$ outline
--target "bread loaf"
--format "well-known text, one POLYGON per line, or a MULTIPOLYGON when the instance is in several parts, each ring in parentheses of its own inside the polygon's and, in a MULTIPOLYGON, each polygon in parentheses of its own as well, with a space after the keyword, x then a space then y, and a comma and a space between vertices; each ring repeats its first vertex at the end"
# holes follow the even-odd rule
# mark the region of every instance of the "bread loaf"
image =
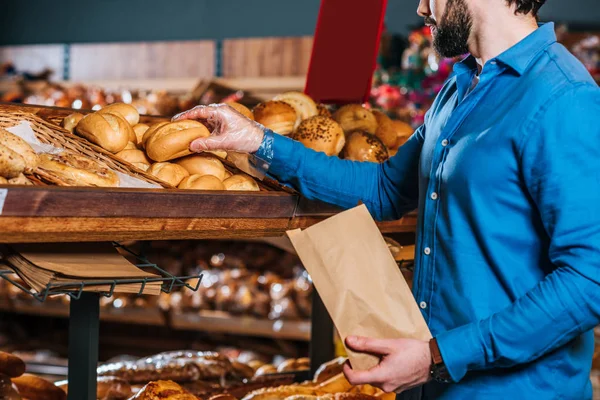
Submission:
POLYGON ((212 175, 222 181, 226 179, 226 171, 221 161, 215 157, 200 155, 192 155, 173 161, 187 170, 192 175, 212 175))
POLYGON ((374 110, 372 112, 376 119, 378 125, 375 134, 383 143, 387 148, 393 148, 398 140, 395 127, 391 119, 387 115, 380 111, 374 110))
POLYGON ((346 140, 343 129, 337 122, 329 118, 321 116, 315 116, 303 121, 295 132, 291 135, 292 139, 299 141, 307 147, 319 152, 323 152, 329 156, 338 155, 343 148, 346 140))
POLYGON ((41 161, 39 167, 43 171, 52 175, 62 180, 66 185, 73 186, 87 186, 110 187, 115 187, 119 186, 119 179, 116 173, 99 163, 89 158, 81 156, 69 151, 65 151, 57 155, 43 154, 40 157, 41 161))
POLYGON ((357 104, 350 104, 342 107, 334 113, 333 118, 341 125, 343 130, 347 133, 359 130, 364 131, 371 134, 375 134, 377 127, 377 121, 372 112, 357 104))
POLYGON ((144 133, 142 137, 142 141, 139 144, 140 147, 145 148, 148 140, 158 128, 168 124, 169 122, 162 121, 151 125, 149 127, 144 133))
POLYGON ((159 179, 172 185, 173 186, 177 187, 183 179, 189 176, 187 170, 179 165, 167 162, 153 163, 147 172, 153 175, 159 179))
POLYGON ((83 114, 79 113, 73 113, 64 118, 61 125, 64 128, 68 131, 72 133, 79 122, 84 116, 83 114))
POLYGON ((356 131, 348 134, 345 147, 342 152, 343 158, 350 160, 365 162, 374 162, 381 163, 386 161, 389 157, 388 150, 378 137, 374 135, 361 131, 356 131))
POLYGON ((16 385, 20 395, 27 400, 66 400, 66 394, 63 390, 46 380, 31 374, 25 374, 11 380, 16 385))
POLYGON ((125 148, 127 144, 135 134, 132 128, 127 121, 118 115, 107 113, 93 113, 85 116, 78 124, 76 128, 76 133, 110 152, 117 153, 125 148))
POLYGON ((191 175, 182 180, 178 187, 179 189, 198 190, 226 190, 226 189, 222 181, 212 175, 197 175, 191 175))
POLYGON ((223 181, 223 185, 225 186, 226 190, 233 191, 260 191, 259 185, 251 177, 244 175, 236 174, 228 178, 223 181))
POLYGON ((127 162, 144 171, 146 171, 150 168, 151 162, 143 151, 135 149, 136 150, 126 149, 114 155, 122 160, 127 162))
POLYGON ((294 129, 296 129, 300 124, 304 120, 312 117, 318 115, 318 110, 317 106, 314 101, 310 97, 303 93, 299 92, 286 92, 275 97, 273 100, 278 101, 282 101, 290 105, 295 109, 297 116, 296 123, 294 129))
POLYGON ((32 173, 39 163, 39 157, 28 143, 20 137, 3 129, 0 129, 0 144, 9 148, 22 157, 25 163, 25 172, 32 173))
POLYGON ((281 135, 287 135, 292 133, 296 125, 297 117, 295 109, 287 103, 280 101, 267 101, 269 102, 261 103, 255 107, 253 111, 255 120, 267 128, 281 135))
POLYGON ((224 103, 228 105, 231 107, 241 114, 248 118, 252 120, 254 120, 254 114, 245 106, 239 103, 235 102, 226 102, 224 103))
POLYGON ((190 145, 195 139, 209 137, 210 133, 206 127, 199 122, 190 120, 183 120, 166 124, 157 128, 151 135, 146 142, 145 146, 148 156, 152 159, 159 162, 171 160, 192 154, 190 149, 190 145))
POLYGON ((135 143, 136 145, 141 147, 143 137, 145 133, 149 128, 148 124, 139 123, 133 126, 133 130, 136 136, 136 140, 135 143))
POLYGON ((26 165, 24 158, 10 148, 0 144, 0 176, 9 179, 15 178, 25 171, 26 165))
POLYGON ((113 103, 115 104, 108 105, 96 112, 102 114, 106 113, 115 114, 120 116, 126 120, 131 126, 138 124, 139 120, 139 113, 135 107, 129 104, 121 103, 113 103))

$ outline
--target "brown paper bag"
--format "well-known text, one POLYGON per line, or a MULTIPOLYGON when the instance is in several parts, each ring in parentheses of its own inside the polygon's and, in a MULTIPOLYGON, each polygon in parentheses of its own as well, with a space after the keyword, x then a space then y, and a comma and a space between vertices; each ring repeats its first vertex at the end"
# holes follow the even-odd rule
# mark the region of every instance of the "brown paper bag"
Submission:
MULTIPOLYGON (((303 231, 299 229, 286 232, 305 267, 312 277, 313 282, 342 338, 352 335, 389 339, 398 338, 431 339, 431 334, 408 286, 390 252, 381 233, 365 206, 363 205, 341 213, 303 231)), ((350 361, 354 369, 365 370, 378 364, 379 358, 372 355, 355 353, 347 349, 350 361)))

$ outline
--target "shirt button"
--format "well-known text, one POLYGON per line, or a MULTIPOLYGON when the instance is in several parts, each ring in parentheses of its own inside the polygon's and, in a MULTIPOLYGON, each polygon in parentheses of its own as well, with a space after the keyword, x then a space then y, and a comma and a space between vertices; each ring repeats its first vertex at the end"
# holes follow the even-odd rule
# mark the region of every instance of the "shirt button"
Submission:
POLYGON ((423 251, 425 255, 429 255, 431 253, 431 249, 429 247, 425 247, 423 251))
POLYGON ((434 191, 431 195, 431 199, 433 200, 437 200, 438 198, 438 194, 435 192, 434 191))
POLYGON ((426 309, 427 307, 427 303, 423 301, 419 303, 419 305, 421 309, 426 309))
POLYGON ((444 139, 441 143, 443 147, 446 147, 449 143, 450 142, 446 139, 444 139))

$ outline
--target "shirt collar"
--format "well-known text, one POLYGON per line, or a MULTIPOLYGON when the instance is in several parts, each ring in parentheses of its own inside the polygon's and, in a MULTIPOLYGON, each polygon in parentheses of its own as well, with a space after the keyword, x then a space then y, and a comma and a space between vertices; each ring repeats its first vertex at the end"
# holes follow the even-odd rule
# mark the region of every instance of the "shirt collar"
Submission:
POLYGON ((556 42, 557 40, 554 28, 554 23, 547 23, 539 25, 541 26, 525 38, 495 58, 500 62, 511 68, 520 75, 524 73, 535 58, 550 45, 556 42))
MULTIPOLYGON (((554 23, 547 23, 539 25, 540 27, 522 40, 496 57, 498 61, 512 69, 520 75, 526 71, 532 61, 548 46, 556 42, 557 40, 554 28, 554 23)), ((475 70, 477 67, 477 60, 470 55, 454 65, 453 70, 456 75, 475 70)))

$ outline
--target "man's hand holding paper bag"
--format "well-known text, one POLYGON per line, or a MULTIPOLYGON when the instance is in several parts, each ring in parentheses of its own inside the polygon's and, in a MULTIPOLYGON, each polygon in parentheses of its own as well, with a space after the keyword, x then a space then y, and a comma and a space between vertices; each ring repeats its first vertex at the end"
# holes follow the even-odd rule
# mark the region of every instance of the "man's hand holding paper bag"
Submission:
POLYGON ((365 206, 361 205, 304 230, 294 230, 287 233, 305 267, 311 275, 315 286, 342 337, 346 338, 346 347, 351 367, 347 365, 344 371, 352 384, 369 383, 377 385, 385 391, 401 391, 424 383, 428 380, 431 361, 428 344, 431 335, 411 292, 374 221, 365 206))

